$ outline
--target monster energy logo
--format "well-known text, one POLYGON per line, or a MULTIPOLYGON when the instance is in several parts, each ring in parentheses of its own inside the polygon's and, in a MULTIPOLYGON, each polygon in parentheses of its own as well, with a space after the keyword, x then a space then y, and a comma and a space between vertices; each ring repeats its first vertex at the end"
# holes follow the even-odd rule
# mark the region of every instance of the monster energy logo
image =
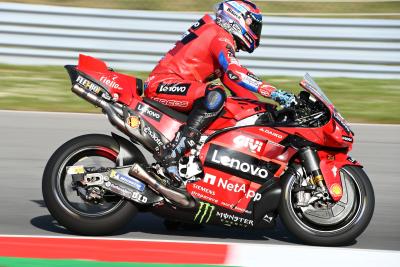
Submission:
POLYGON ((199 217, 199 219, 198 223, 200 224, 204 222, 207 223, 210 219, 212 215, 215 208, 216 207, 208 203, 202 202, 200 202, 200 205, 198 211, 195 216, 194 219, 195 222, 199 217))

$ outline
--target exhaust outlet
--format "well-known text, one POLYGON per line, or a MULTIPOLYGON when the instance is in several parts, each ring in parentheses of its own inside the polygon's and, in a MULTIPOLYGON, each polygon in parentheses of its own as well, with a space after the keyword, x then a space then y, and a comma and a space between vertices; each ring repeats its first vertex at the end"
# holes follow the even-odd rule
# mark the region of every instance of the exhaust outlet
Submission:
POLYGON ((135 177, 141 180, 147 184, 155 190, 160 193, 169 200, 174 203, 182 207, 189 208, 194 207, 195 205, 194 201, 186 195, 182 193, 167 187, 161 184, 154 178, 143 169, 139 164, 135 163, 131 168, 129 172, 130 175, 135 177))
POLYGON ((103 109, 111 123, 115 126, 122 132, 128 135, 129 137, 129 134, 125 126, 125 124, 124 120, 119 117, 123 115, 123 110, 111 104, 105 100, 98 96, 89 92, 78 85, 76 83, 71 89, 75 94, 84 99, 90 103, 103 109))

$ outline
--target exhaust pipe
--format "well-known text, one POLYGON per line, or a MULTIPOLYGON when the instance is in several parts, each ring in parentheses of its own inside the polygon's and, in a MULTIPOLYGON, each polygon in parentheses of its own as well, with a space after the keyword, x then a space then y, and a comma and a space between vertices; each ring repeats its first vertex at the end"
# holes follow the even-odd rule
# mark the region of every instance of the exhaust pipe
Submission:
MULTIPOLYGON (((138 178, 150 186, 169 200, 174 203, 178 205, 186 208, 190 208, 195 206, 195 202, 191 198, 186 195, 182 193, 166 187, 158 182, 156 179, 151 176, 139 165, 135 163, 130 169, 129 174, 138 178)), ((122 132, 129 136, 133 136, 135 137, 134 133, 130 132, 126 129, 124 120, 122 119, 123 113, 122 109, 115 106, 111 104, 102 98, 96 95, 89 92, 76 84, 70 89, 80 97, 86 100, 92 104, 99 107, 103 109, 111 123, 115 126, 122 132)))
POLYGON ((100 97, 94 94, 89 92, 78 85, 76 83, 71 89, 72 91, 80 97, 86 100, 92 104, 99 107, 103 109, 111 123, 121 131, 129 136, 130 135, 127 130, 125 126, 124 120, 119 116, 123 116, 123 112, 121 108, 116 107, 100 97))
POLYGON ((161 184, 154 178, 147 173, 139 164, 135 163, 131 168, 129 172, 130 175, 135 177, 141 180, 172 202, 182 207, 187 208, 191 208, 195 206, 194 200, 182 193, 169 188, 161 184))

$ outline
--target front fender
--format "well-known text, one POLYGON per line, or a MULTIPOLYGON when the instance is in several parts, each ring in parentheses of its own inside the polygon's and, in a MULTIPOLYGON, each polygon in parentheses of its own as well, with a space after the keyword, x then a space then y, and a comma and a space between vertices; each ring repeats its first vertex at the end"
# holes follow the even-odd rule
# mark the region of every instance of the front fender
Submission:
POLYGON ((339 201, 341 198, 343 193, 341 180, 340 171, 344 166, 357 166, 362 167, 362 165, 356 161, 351 158, 348 154, 340 152, 339 153, 320 151, 318 153, 320 160, 320 168, 322 173, 324 177, 325 182, 329 192, 332 198, 335 202, 339 201))

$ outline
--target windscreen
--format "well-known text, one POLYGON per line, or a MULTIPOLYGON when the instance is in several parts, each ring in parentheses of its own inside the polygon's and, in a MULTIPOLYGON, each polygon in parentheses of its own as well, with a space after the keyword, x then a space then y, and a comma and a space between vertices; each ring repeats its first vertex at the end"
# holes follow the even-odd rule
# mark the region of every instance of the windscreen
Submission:
POLYGON ((301 84, 302 87, 311 93, 322 101, 323 101, 325 105, 329 107, 329 106, 333 105, 333 104, 325 94, 323 91, 312 78, 307 72, 304 77, 300 84, 301 84))
POLYGON ((300 84, 302 87, 316 97, 326 105, 332 112, 333 119, 342 126, 342 127, 349 135, 350 133, 354 134, 351 129, 348 123, 343 117, 336 109, 333 104, 323 91, 307 72, 300 84))

